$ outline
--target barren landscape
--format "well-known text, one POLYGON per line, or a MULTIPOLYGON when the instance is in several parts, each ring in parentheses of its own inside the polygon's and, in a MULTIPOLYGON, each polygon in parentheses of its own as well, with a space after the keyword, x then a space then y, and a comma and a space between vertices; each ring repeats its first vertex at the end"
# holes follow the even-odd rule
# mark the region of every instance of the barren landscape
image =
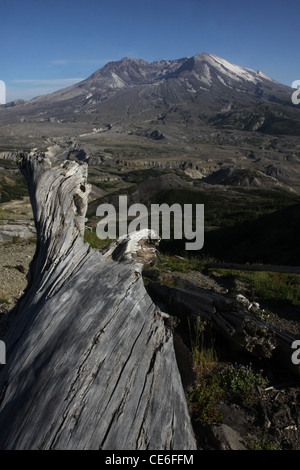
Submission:
MULTIPOLYGON (((172 336, 179 371, 198 449, 299 450, 300 402, 299 366, 292 363, 292 341, 300 338, 300 252, 298 240, 300 225, 300 110, 291 103, 291 89, 271 79, 263 73, 234 65, 212 54, 198 54, 193 57, 151 63, 138 59, 125 59, 107 64, 81 83, 46 96, 0 106, 0 286, 1 338, 11 331, 18 315, 23 315, 18 304, 29 278, 29 266, 35 254, 40 257, 39 233, 34 224, 34 211, 30 203, 27 182, 21 172, 20 155, 37 155, 49 160, 55 169, 74 164, 87 169, 87 182, 90 186, 84 222, 84 240, 93 250, 105 256, 106 247, 113 240, 99 240, 95 232, 99 217, 95 214, 99 204, 109 203, 117 207, 118 196, 127 194, 129 203, 155 204, 205 204, 205 240, 203 249, 198 252, 186 252, 183 240, 160 240, 154 259, 143 265, 142 278, 146 291, 155 305, 163 314, 165 328, 172 336)), ((64 195, 53 196, 53 208, 62 203, 64 195)), ((48 260, 60 262, 59 253, 50 253, 48 260)), ((32 202, 35 187, 30 178, 32 202)))

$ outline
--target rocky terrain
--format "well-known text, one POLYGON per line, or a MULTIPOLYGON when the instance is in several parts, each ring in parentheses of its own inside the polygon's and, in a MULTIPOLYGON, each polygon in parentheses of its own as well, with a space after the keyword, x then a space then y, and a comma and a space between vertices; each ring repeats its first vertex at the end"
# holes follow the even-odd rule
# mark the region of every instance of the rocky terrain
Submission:
MULTIPOLYGON (((97 224, 96 209, 101 202, 117 203, 119 194, 127 194, 130 203, 205 203, 205 243, 203 251, 188 259, 179 241, 161 241, 157 264, 144 271, 145 286, 154 283, 224 296, 230 302, 240 295, 262 307, 255 313, 275 329, 299 339, 299 273, 288 278, 276 271, 276 266, 300 267, 300 254, 298 241, 300 198, 300 108, 291 103, 292 89, 274 81, 263 73, 234 65, 212 54, 198 54, 194 57, 150 63, 137 59, 125 59, 107 64, 82 82, 66 89, 26 102, 19 100, 0 107, 0 294, 1 334, 5 332, 10 322, 10 312, 27 285, 26 276, 35 248, 35 233, 27 186, 16 165, 18 151, 37 148, 54 162, 69 160, 88 165, 88 181, 91 185, 86 225, 91 234, 97 224), (270 264, 275 268, 261 280, 262 287, 267 283, 272 304, 244 274, 208 268, 208 261, 224 262, 270 264), (188 268, 183 269, 178 262, 188 263, 188 268), (273 295, 278 291, 284 300, 273 295), (277 283, 285 280, 284 288, 277 283)), ((298 431, 300 423, 299 394, 299 379, 276 362, 257 360, 217 337, 214 349, 216 355, 208 372, 197 375, 193 362, 193 345, 189 328, 176 311, 162 304, 173 332, 179 366, 199 448, 212 449, 300 449, 298 431), (258 401, 248 404, 235 394, 223 395, 212 378, 236 363, 247 368, 251 362, 257 374, 261 369, 267 381, 254 386, 258 401), (199 404, 199 394, 205 397, 205 390, 199 388, 202 381, 216 397, 215 403, 209 403, 211 415, 205 417, 199 404)), ((212 331, 202 325, 206 340, 210 339, 212 331)))
MULTIPOLYGON (((300 415, 299 402, 300 386, 299 379, 276 364, 268 363, 260 363, 218 341, 216 345, 218 359, 214 373, 236 363, 254 363, 255 370, 262 370, 267 381, 264 386, 255 389, 257 400, 253 405, 245 405, 233 396, 222 397, 217 402, 217 408, 222 414, 222 419, 214 423, 198 417, 191 402, 190 411, 199 448, 214 450, 242 450, 247 449, 300 450, 299 435, 300 415)), ((11 242, 0 243, 0 257, 1 263, 0 274, 1 296, 6 301, 0 304, 1 318, 1 337, 7 329, 11 320, 9 312, 20 297, 27 283, 26 276, 35 248, 34 243, 19 241, 15 243, 11 242)), ((161 282, 191 289, 204 289, 210 292, 220 293, 231 298, 242 292, 251 299, 251 293, 246 284, 225 282, 213 271, 208 275, 200 271, 190 271, 186 273, 165 268, 159 274, 161 282)), ((188 400, 195 383, 195 374, 192 363, 192 351, 190 345, 190 333, 175 312, 167 311, 171 318, 171 322, 174 333, 175 348, 185 390, 188 400)), ((299 322, 299 308, 289 306, 290 313, 287 317, 287 307, 278 313, 268 311, 268 322, 284 331, 288 331, 298 337, 300 333, 299 322)), ((150 275, 146 270, 145 275, 150 275)))
POLYGON ((181 168, 194 178, 219 178, 219 172, 225 174, 237 168, 257 172, 262 176, 256 178, 254 184, 267 184, 271 179, 299 190, 300 128, 299 108, 291 103, 292 89, 273 80, 262 72, 240 67, 212 54, 201 53, 193 57, 151 63, 138 59, 127 59, 109 63, 80 83, 45 96, 41 96, 26 102, 20 101, 0 107, 0 150, 5 158, 12 150, 37 148, 59 158, 75 158, 93 165, 109 166, 116 165, 144 168, 181 168))
POLYGON ((14 242, 0 242, 0 274, 1 278, 0 282, 1 288, 0 310, 1 314, 2 324, 5 324, 4 314, 8 313, 13 307, 22 294, 27 284, 26 276, 28 272, 29 266, 35 251, 35 244, 23 240, 19 240, 14 242))
MULTIPOLYGON (((229 367, 249 367, 250 363, 255 371, 260 371, 266 380, 263 386, 255 386, 256 399, 252 403, 245 404, 235 394, 224 396, 220 393, 208 407, 215 412, 214 405, 221 414, 207 417, 203 414, 199 419, 199 408, 193 408, 193 401, 191 405, 191 411, 194 421, 194 427, 200 443, 207 449, 222 450, 226 449, 279 450, 299 450, 299 424, 300 416, 299 401, 300 385, 299 378, 292 374, 275 362, 257 360, 245 352, 231 347, 228 343, 222 341, 217 335, 214 345, 216 355, 213 360, 210 356, 202 361, 208 369, 199 374, 198 381, 207 381, 229 367)), ((255 296, 247 284, 234 279, 230 280, 225 280, 212 270, 208 273, 195 271, 184 272, 171 270, 166 262, 165 269, 160 274, 160 282, 187 289, 193 292, 204 289, 209 292, 225 295, 229 300, 242 295, 250 300, 264 303, 263 299, 255 296)), ((186 346, 190 348, 191 332, 179 314, 175 322, 177 335, 178 358, 185 353, 185 361, 179 360, 188 396, 194 389, 196 379, 192 369, 193 358, 187 359, 186 346)), ((299 306, 286 305, 278 310, 268 309, 265 318, 267 323, 298 338, 300 333, 299 324, 299 306)), ((206 346, 209 350, 209 327, 204 327, 206 346)), ((209 393, 214 394, 216 390, 212 386, 209 393)), ((260 311, 263 306, 258 303, 260 311)), ((204 398, 202 405, 207 403, 204 398)), ((175 304, 173 312, 177 310, 175 304)), ((205 397, 205 390, 201 391, 205 397)))

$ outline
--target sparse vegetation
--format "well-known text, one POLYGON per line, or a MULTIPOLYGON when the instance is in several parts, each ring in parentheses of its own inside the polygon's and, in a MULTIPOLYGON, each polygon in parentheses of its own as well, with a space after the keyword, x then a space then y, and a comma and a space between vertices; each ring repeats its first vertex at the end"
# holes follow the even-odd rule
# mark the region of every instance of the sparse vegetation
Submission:
POLYGON ((262 371, 256 372, 253 369, 251 364, 244 365, 235 363, 230 365, 222 370, 220 373, 220 385, 225 392, 229 395, 230 399, 234 399, 236 397, 243 403, 247 405, 251 405, 256 404, 259 398, 255 388, 257 386, 262 387, 266 387, 268 381, 262 377, 262 371))
POLYGON ((222 423, 223 413, 218 409, 217 405, 224 393, 224 392, 220 386, 220 381, 219 383, 218 377, 211 376, 203 379, 200 383, 195 383, 192 390, 189 394, 188 397, 192 410, 195 421, 207 422, 212 423, 222 423))
POLYGON ((6 215, 5 211, 0 209, 0 220, 5 220, 6 219, 6 215))
POLYGON ((106 247, 111 241, 111 240, 107 238, 107 239, 104 240, 99 238, 97 235, 95 230, 86 228, 84 236, 84 241, 90 244, 91 247, 97 249, 102 249, 106 247))
POLYGON ((300 305, 300 275, 296 274, 267 272, 263 271, 246 271, 226 269, 216 269, 217 272, 226 279, 237 279, 248 284, 252 291, 252 294, 258 298, 263 299, 271 305, 277 304, 291 303, 295 305, 300 305))
POLYGON ((230 364, 222 368, 218 363, 213 348, 204 349, 202 346, 196 349, 193 344, 192 349, 194 369, 197 371, 197 379, 193 385, 188 395, 188 399, 193 411, 193 416, 196 421, 218 423, 222 422, 223 414, 220 409, 220 405, 224 400, 246 406, 253 406, 257 404, 259 400, 256 387, 265 387, 268 382, 262 375, 262 371, 256 372, 254 371, 251 364, 246 365, 238 364, 230 364))
POLYGON ((0 158, 0 167, 2 167, 6 169, 16 169, 17 167, 16 162, 13 162, 15 161, 0 158))
POLYGON ((249 441, 249 446, 250 450, 257 451, 261 450, 265 451, 280 450, 280 446, 278 444, 270 442, 265 440, 254 439, 249 441))
MULTIPOLYGON (((274 190, 239 188, 235 188, 230 191, 225 192, 215 191, 206 191, 199 189, 198 191, 186 189, 170 189, 162 191, 157 194, 154 202, 161 204, 164 202, 170 205, 177 203, 183 206, 185 204, 204 204, 205 208, 205 227, 231 227, 241 223, 251 221, 257 219, 263 215, 271 213, 288 206, 295 204, 300 203, 300 199, 299 195, 279 190, 274 190)), ((200 183, 196 180, 195 185, 200 183)))
POLYGON ((17 244, 20 243, 21 239, 19 235, 15 235, 17 236, 13 236, 12 241, 13 244, 17 244))
POLYGON ((195 419, 205 422, 222 422, 222 414, 218 407, 221 399, 237 402, 247 406, 251 406, 257 403, 258 397, 255 387, 266 387, 268 381, 262 377, 262 371, 256 372, 252 367, 251 363, 246 365, 234 363, 223 366, 219 362, 215 348, 214 339, 209 331, 205 331, 206 323, 198 318, 193 324, 188 320, 191 342, 191 348, 193 368, 196 375, 196 380, 188 396, 190 403, 192 407, 195 419))
POLYGON ((204 269, 204 260, 197 258, 184 258, 179 256, 162 253, 160 253, 156 265, 159 270, 164 271, 168 270, 172 271, 185 272, 196 271, 204 269))
POLYGON ((214 346, 214 340, 211 336, 207 339, 204 334, 206 323, 204 322, 198 317, 192 325, 189 319, 189 322, 188 320, 190 333, 192 358, 193 362, 193 367, 197 377, 201 377, 209 374, 213 371, 215 367, 217 362, 217 358, 216 353, 214 346))
POLYGON ((139 183, 151 178, 155 178, 170 172, 166 170, 161 170, 155 169, 149 168, 151 169, 144 169, 146 170, 141 169, 133 170, 128 172, 123 176, 123 180, 127 182, 134 183, 139 183))
POLYGON ((9 304, 10 302, 8 298, 5 294, 5 293, 0 291, 0 304, 9 304))
POLYGON ((0 203, 8 202, 12 200, 16 200, 21 199, 26 196, 28 196, 28 188, 25 179, 18 178, 20 179, 16 180, 11 184, 9 184, 5 182, 4 181, 0 182, 0 203))
MULTIPOLYGON (((251 419, 256 416, 258 420, 261 413, 261 406, 268 408, 267 415, 271 421, 273 407, 272 400, 272 394, 268 395, 267 388, 270 383, 262 369, 262 365, 255 359, 253 366, 248 354, 237 354, 233 351, 226 351, 224 356, 224 344, 219 336, 212 333, 211 325, 199 318, 187 320, 188 343, 190 350, 192 367, 196 377, 186 390, 192 419, 196 430, 203 429, 203 424, 228 424, 230 410, 251 419)), ((281 302, 297 307, 298 303, 300 276, 292 274, 254 271, 210 269, 205 266, 207 262, 212 261, 204 256, 200 259, 196 257, 189 258, 159 252, 158 260, 155 266, 161 274, 160 282, 180 287, 181 273, 195 272, 195 278, 198 271, 205 275, 219 281, 237 281, 227 284, 234 286, 231 294, 236 295, 238 291, 236 286, 243 286, 251 296, 251 301, 255 300, 269 304, 281 302)), ((280 435, 281 424, 273 420, 270 429, 257 430, 256 439, 249 439, 244 435, 244 443, 249 450, 276 450, 281 448, 282 442, 280 435)), ((271 313, 270 322, 274 322, 274 312, 267 308, 250 311, 257 317, 267 322, 271 313)))
POLYGON ((206 322, 201 321, 200 316, 193 323, 188 319, 191 347, 193 369, 196 375, 196 380, 191 390, 188 395, 189 402, 192 408, 194 419, 197 421, 218 423, 222 421, 223 413, 218 409, 217 405, 224 394, 224 390, 221 387, 218 372, 218 360, 214 346, 214 339, 210 334, 206 334, 206 322))
MULTIPOLYGON (((2 151, 16 150, 15 146, 21 141, 42 147, 56 141, 61 142, 65 151, 68 140, 61 136, 64 123, 68 126, 65 134, 73 135, 72 129, 75 122, 78 137, 70 146, 87 148, 85 155, 101 157, 101 164, 89 169, 90 182, 109 193, 105 198, 113 200, 120 194, 129 194, 136 203, 140 194, 142 203, 193 204, 205 204, 205 248, 197 253, 184 251, 185 240, 163 240, 156 267, 162 281, 168 284, 186 288, 200 272, 210 276, 211 271, 206 267, 207 263, 228 257, 228 262, 279 264, 299 264, 300 254, 297 237, 300 217, 299 174, 299 112, 291 106, 289 93, 267 91, 261 96, 258 88, 248 102, 246 93, 236 93, 232 88, 223 99, 212 89, 210 93, 191 94, 186 100, 182 83, 176 84, 176 78, 172 72, 172 87, 168 88, 168 73, 164 77, 164 89, 169 92, 156 101, 159 88, 153 93, 144 79, 143 92, 135 96, 133 86, 129 94, 131 101, 126 109, 126 92, 119 106, 117 99, 113 99, 114 106, 110 109, 108 95, 103 94, 100 101, 87 110, 94 112, 79 112, 74 116, 73 106, 69 109, 50 106, 41 122, 38 104, 32 111, 33 120, 21 125, 29 130, 27 138, 18 136, 20 123, 3 123, 2 151), (159 185, 150 191, 139 189, 145 181, 159 176, 159 185), (165 139, 155 140, 148 137, 157 126, 154 136, 163 130, 165 139), (278 214, 278 210, 291 208, 298 204, 298 211, 278 214), (106 127, 106 131, 89 135, 91 128, 106 127), (51 122, 56 115, 62 118, 58 125, 51 122), (229 106, 230 111, 220 112, 220 102, 225 109, 229 106), (294 138, 280 137, 282 133, 294 135, 294 138), (276 175, 273 180, 260 172, 276 175), (179 168, 198 178, 193 180, 179 168), (237 172, 226 171, 236 164, 237 172), (250 187, 253 182, 263 189, 250 187), (180 273, 192 275, 180 278, 180 273), (166 184, 166 173, 171 176, 166 184), (263 123, 256 127, 261 117, 263 123), (268 134, 277 134, 276 139, 268 134)), ((242 411, 251 409, 251 420, 259 407, 259 390, 268 384, 261 373, 237 353, 223 349, 225 358, 219 355, 219 343, 200 316, 186 331, 196 379, 188 391, 189 402, 195 422, 221 423, 223 419, 222 403, 242 411), (237 356, 239 363, 233 361, 237 356)), ((251 295, 251 299, 271 306, 286 305, 294 307, 293 314, 300 307, 300 275, 256 271, 224 270, 214 268, 215 279, 229 288, 229 296, 243 289, 251 295)), ((22 198, 28 194, 26 182, 13 171, 17 167, 15 162, 0 159, 1 174, 0 187, 0 203, 22 198)), ((249 441, 248 445, 251 450, 276 450, 279 446, 263 432, 257 438, 249 441)), ((112 241, 98 239, 94 228, 85 230, 84 240, 97 250, 105 247, 112 241)), ((5 260, 4 279, 24 272, 18 260, 13 261, 8 256, 5 260), (10 270, 19 269, 19 273, 10 270)), ((287 406, 288 421, 280 430, 285 440, 292 416, 299 419, 299 411, 287 406)), ((21 252, 20 238, 16 236, 12 241, 2 246, 10 252, 21 252)), ((268 308, 252 313, 262 320, 268 320, 268 308)), ((0 210, 0 220, 13 220, 5 210, 0 210)), ((0 291, 0 304, 9 303, 8 295, 0 291)), ((279 410, 283 389, 276 395, 276 405, 279 410)), ((290 395, 292 406, 296 409, 299 397, 290 395)), ((3 282, 2 288, 14 298, 9 285, 3 282)), ((94 212, 89 214, 89 226, 94 223, 94 212)), ((270 367, 272 374, 277 375, 277 367, 270 367)), ((284 407, 277 423, 284 418, 284 407)), ((260 408, 255 417, 262 417, 260 408)), ((75 150, 70 159, 76 160, 75 150)), ((190 69, 184 68, 186 76, 190 69)))

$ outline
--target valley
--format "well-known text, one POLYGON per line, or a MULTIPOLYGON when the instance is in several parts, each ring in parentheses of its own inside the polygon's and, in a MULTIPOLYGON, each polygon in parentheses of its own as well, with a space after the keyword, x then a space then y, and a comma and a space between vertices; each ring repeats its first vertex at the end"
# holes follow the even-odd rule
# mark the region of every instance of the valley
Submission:
POLYGON ((0 290, 1 332, 9 326, 9 313, 22 294, 36 242, 27 185, 17 166, 18 153, 36 150, 48 156, 54 166, 67 160, 88 166, 88 182, 91 186, 85 224, 85 241, 97 250, 104 250, 112 240, 98 240, 95 231, 98 219, 95 212, 100 203, 112 203, 116 208, 119 195, 128 195, 128 203, 157 204, 205 204, 205 238, 203 250, 188 253, 184 248, 185 240, 161 240, 155 262, 143 268, 144 285, 162 310, 169 315, 179 365, 199 447, 221 449, 227 439, 218 435, 217 428, 221 423, 223 434, 229 426, 243 443, 242 448, 299 449, 299 377, 288 372, 273 359, 254 357, 249 349, 236 350, 203 319, 191 327, 180 315, 180 307, 152 294, 161 286, 207 295, 219 294, 225 302, 236 302, 238 294, 259 305, 252 317, 285 334, 299 337, 300 292, 300 251, 298 237, 300 226, 300 108, 291 103, 292 89, 274 81, 263 73, 234 65, 212 54, 203 53, 192 57, 151 63, 138 59, 127 59, 109 63, 82 82, 49 95, 0 106, 0 237, 1 269, 0 290), (257 373, 262 369, 268 382, 253 380, 245 393, 233 393, 221 378, 220 371, 232 368, 236 362, 248 368, 249 360, 257 373), (257 266, 271 265, 272 270, 258 271, 257 266), (282 267, 289 267, 290 273, 282 273, 282 267), (253 388, 257 391, 258 401, 254 399, 253 388))

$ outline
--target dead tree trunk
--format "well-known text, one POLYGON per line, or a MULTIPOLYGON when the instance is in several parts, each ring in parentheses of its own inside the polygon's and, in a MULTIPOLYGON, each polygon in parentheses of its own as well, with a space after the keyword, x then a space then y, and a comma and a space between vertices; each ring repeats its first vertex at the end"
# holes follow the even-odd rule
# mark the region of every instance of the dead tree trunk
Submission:
POLYGON ((87 182, 87 166, 68 161, 52 168, 50 161, 42 156, 29 154, 20 156, 19 165, 28 182, 37 232, 36 252, 29 271, 27 289, 15 308, 14 319, 6 336, 7 362, 2 368, 0 378, 0 449, 102 449, 106 450, 139 449, 196 449, 196 444, 191 425, 185 396, 175 357, 172 334, 164 325, 164 320, 146 292, 138 264, 117 262, 103 256, 83 241, 84 225, 89 189, 87 182))
POLYGON ((269 360, 274 359, 292 373, 299 377, 300 373, 300 365, 292 363, 292 344, 297 338, 291 335, 281 331, 253 315, 249 309, 235 299, 231 299, 221 294, 209 292, 203 289, 192 290, 188 290, 155 283, 148 284, 148 292, 154 300, 165 304, 166 309, 183 319, 189 318, 193 321, 199 318, 210 323, 211 327, 228 341, 232 345, 239 350, 243 350, 257 358, 269 360))

